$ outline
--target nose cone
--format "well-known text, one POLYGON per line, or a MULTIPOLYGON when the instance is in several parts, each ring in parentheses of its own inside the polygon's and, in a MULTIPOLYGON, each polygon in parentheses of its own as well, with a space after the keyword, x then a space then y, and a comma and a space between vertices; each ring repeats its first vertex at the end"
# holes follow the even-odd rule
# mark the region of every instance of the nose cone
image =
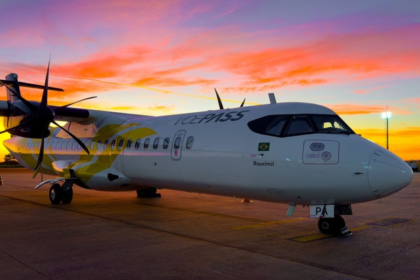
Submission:
POLYGON ((411 181, 413 177, 412 169, 406 163, 396 156, 387 151, 375 150, 370 159, 368 173, 369 183, 371 190, 375 196, 380 197, 386 196, 396 192, 408 185, 411 181))

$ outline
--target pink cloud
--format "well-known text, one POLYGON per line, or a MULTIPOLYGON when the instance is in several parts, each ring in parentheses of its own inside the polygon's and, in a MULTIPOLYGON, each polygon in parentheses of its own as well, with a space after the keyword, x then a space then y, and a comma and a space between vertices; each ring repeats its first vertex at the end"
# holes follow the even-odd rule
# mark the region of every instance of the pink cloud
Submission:
MULTIPOLYGON (((331 109, 340 115, 350 115, 371 114, 379 114, 384 111, 384 106, 368 105, 353 104, 349 103, 350 104, 338 104, 324 105, 327 107, 331 109)), ((389 110, 393 112, 393 114, 404 115, 409 115, 413 112, 406 110, 397 107, 389 107, 389 110)))

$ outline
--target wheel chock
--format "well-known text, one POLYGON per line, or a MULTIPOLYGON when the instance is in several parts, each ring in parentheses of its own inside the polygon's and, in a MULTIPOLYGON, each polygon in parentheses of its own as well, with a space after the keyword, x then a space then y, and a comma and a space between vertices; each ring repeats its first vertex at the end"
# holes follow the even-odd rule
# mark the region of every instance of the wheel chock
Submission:
POLYGON ((349 227, 343 227, 340 231, 340 235, 344 237, 347 237, 352 235, 352 232, 347 228, 349 227))

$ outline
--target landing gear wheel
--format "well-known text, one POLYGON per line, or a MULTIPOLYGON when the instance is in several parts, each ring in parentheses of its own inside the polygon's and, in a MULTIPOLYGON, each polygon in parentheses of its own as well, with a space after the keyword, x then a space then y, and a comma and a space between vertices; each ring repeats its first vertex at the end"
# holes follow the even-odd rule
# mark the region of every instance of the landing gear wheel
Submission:
POLYGON ((52 185, 49 192, 49 197, 52 204, 60 204, 60 203, 62 199, 62 189, 60 185, 55 183, 55 184, 52 185))
POLYGON ((344 220, 340 215, 336 215, 334 218, 335 222, 334 220, 337 229, 340 230, 346 225, 344 220))
POLYGON ((324 234, 332 235, 347 236, 351 235, 351 233, 347 227, 345 226, 345 222, 343 218, 339 215, 337 215, 333 218, 320 218, 318 222, 318 226, 320 231, 324 234))
POLYGON ((318 226, 321 233, 329 235, 333 235, 335 231, 335 227, 334 218, 320 218, 318 222, 318 226))
POLYGON ((158 193, 156 188, 146 188, 148 189, 139 190, 135 191, 137 192, 137 197, 142 198, 160 198, 162 194, 158 193))
POLYGON ((66 190, 65 191, 63 186, 62 199, 63 204, 67 204, 71 203, 73 196, 73 191, 71 187, 66 190))

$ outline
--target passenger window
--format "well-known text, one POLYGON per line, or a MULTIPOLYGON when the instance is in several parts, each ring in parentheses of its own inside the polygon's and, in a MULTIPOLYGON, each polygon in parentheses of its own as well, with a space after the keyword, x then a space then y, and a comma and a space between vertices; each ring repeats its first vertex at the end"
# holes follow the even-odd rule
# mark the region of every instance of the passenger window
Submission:
POLYGON ((153 145, 153 149, 157 149, 159 144, 159 138, 156 138, 154 141, 153 145))
POLYGON ((61 149, 64 150, 66 149, 66 143, 67 145, 66 141, 63 141, 61 144, 61 149))
POLYGON ((150 139, 148 138, 147 138, 144 143, 144 149, 147 150, 149 146, 150 139))
POLYGON ((122 149, 124 141, 124 139, 121 139, 119 142, 118 147, 119 152, 121 149, 122 149))
POLYGON ((113 141, 112 139, 111 146, 111 150, 115 150, 114 149, 116 143, 116 139, 114 139, 113 141))
POLYGON ((66 149, 69 150, 71 149, 72 142, 70 141, 68 141, 67 144, 66 149))
POLYGON ((109 142, 108 138, 107 140, 105 140, 103 147, 104 151, 107 147, 109 142))
POLYGON ((132 141, 130 138, 127 142, 126 148, 129 149, 131 148, 132 141))
POLYGON ((177 137, 174 142, 174 149, 179 149, 181 144, 181 137, 177 137))
POLYGON ((193 145, 194 138, 195 137, 191 136, 189 137, 188 138, 186 144, 186 148, 189 149, 191 149, 193 145))
POLYGON ((169 137, 168 137, 164 139, 163 145, 163 149, 167 149, 169 145, 170 139, 169 137))
POLYGON ((308 116, 293 116, 289 124, 286 135, 293 135, 302 134, 313 133, 314 131, 309 119, 308 116))
POLYGON ((90 150, 93 150, 95 146, 95 144, 94 140, 92 140, 90 146, 90 150))
POLYGON ((97 143, 97 150, 100 150, 101 145, 101 141, 100 139, 97 143))
POLYGON ((77 148, 78 143, 77 142, 73 142, 72 145, 72 149, 74 150, 78 149, 77 148))
POLYGON ((137 139, 135 143, 135 148, 136 150, 139 149, 141 141, 141 139, 137 139))

